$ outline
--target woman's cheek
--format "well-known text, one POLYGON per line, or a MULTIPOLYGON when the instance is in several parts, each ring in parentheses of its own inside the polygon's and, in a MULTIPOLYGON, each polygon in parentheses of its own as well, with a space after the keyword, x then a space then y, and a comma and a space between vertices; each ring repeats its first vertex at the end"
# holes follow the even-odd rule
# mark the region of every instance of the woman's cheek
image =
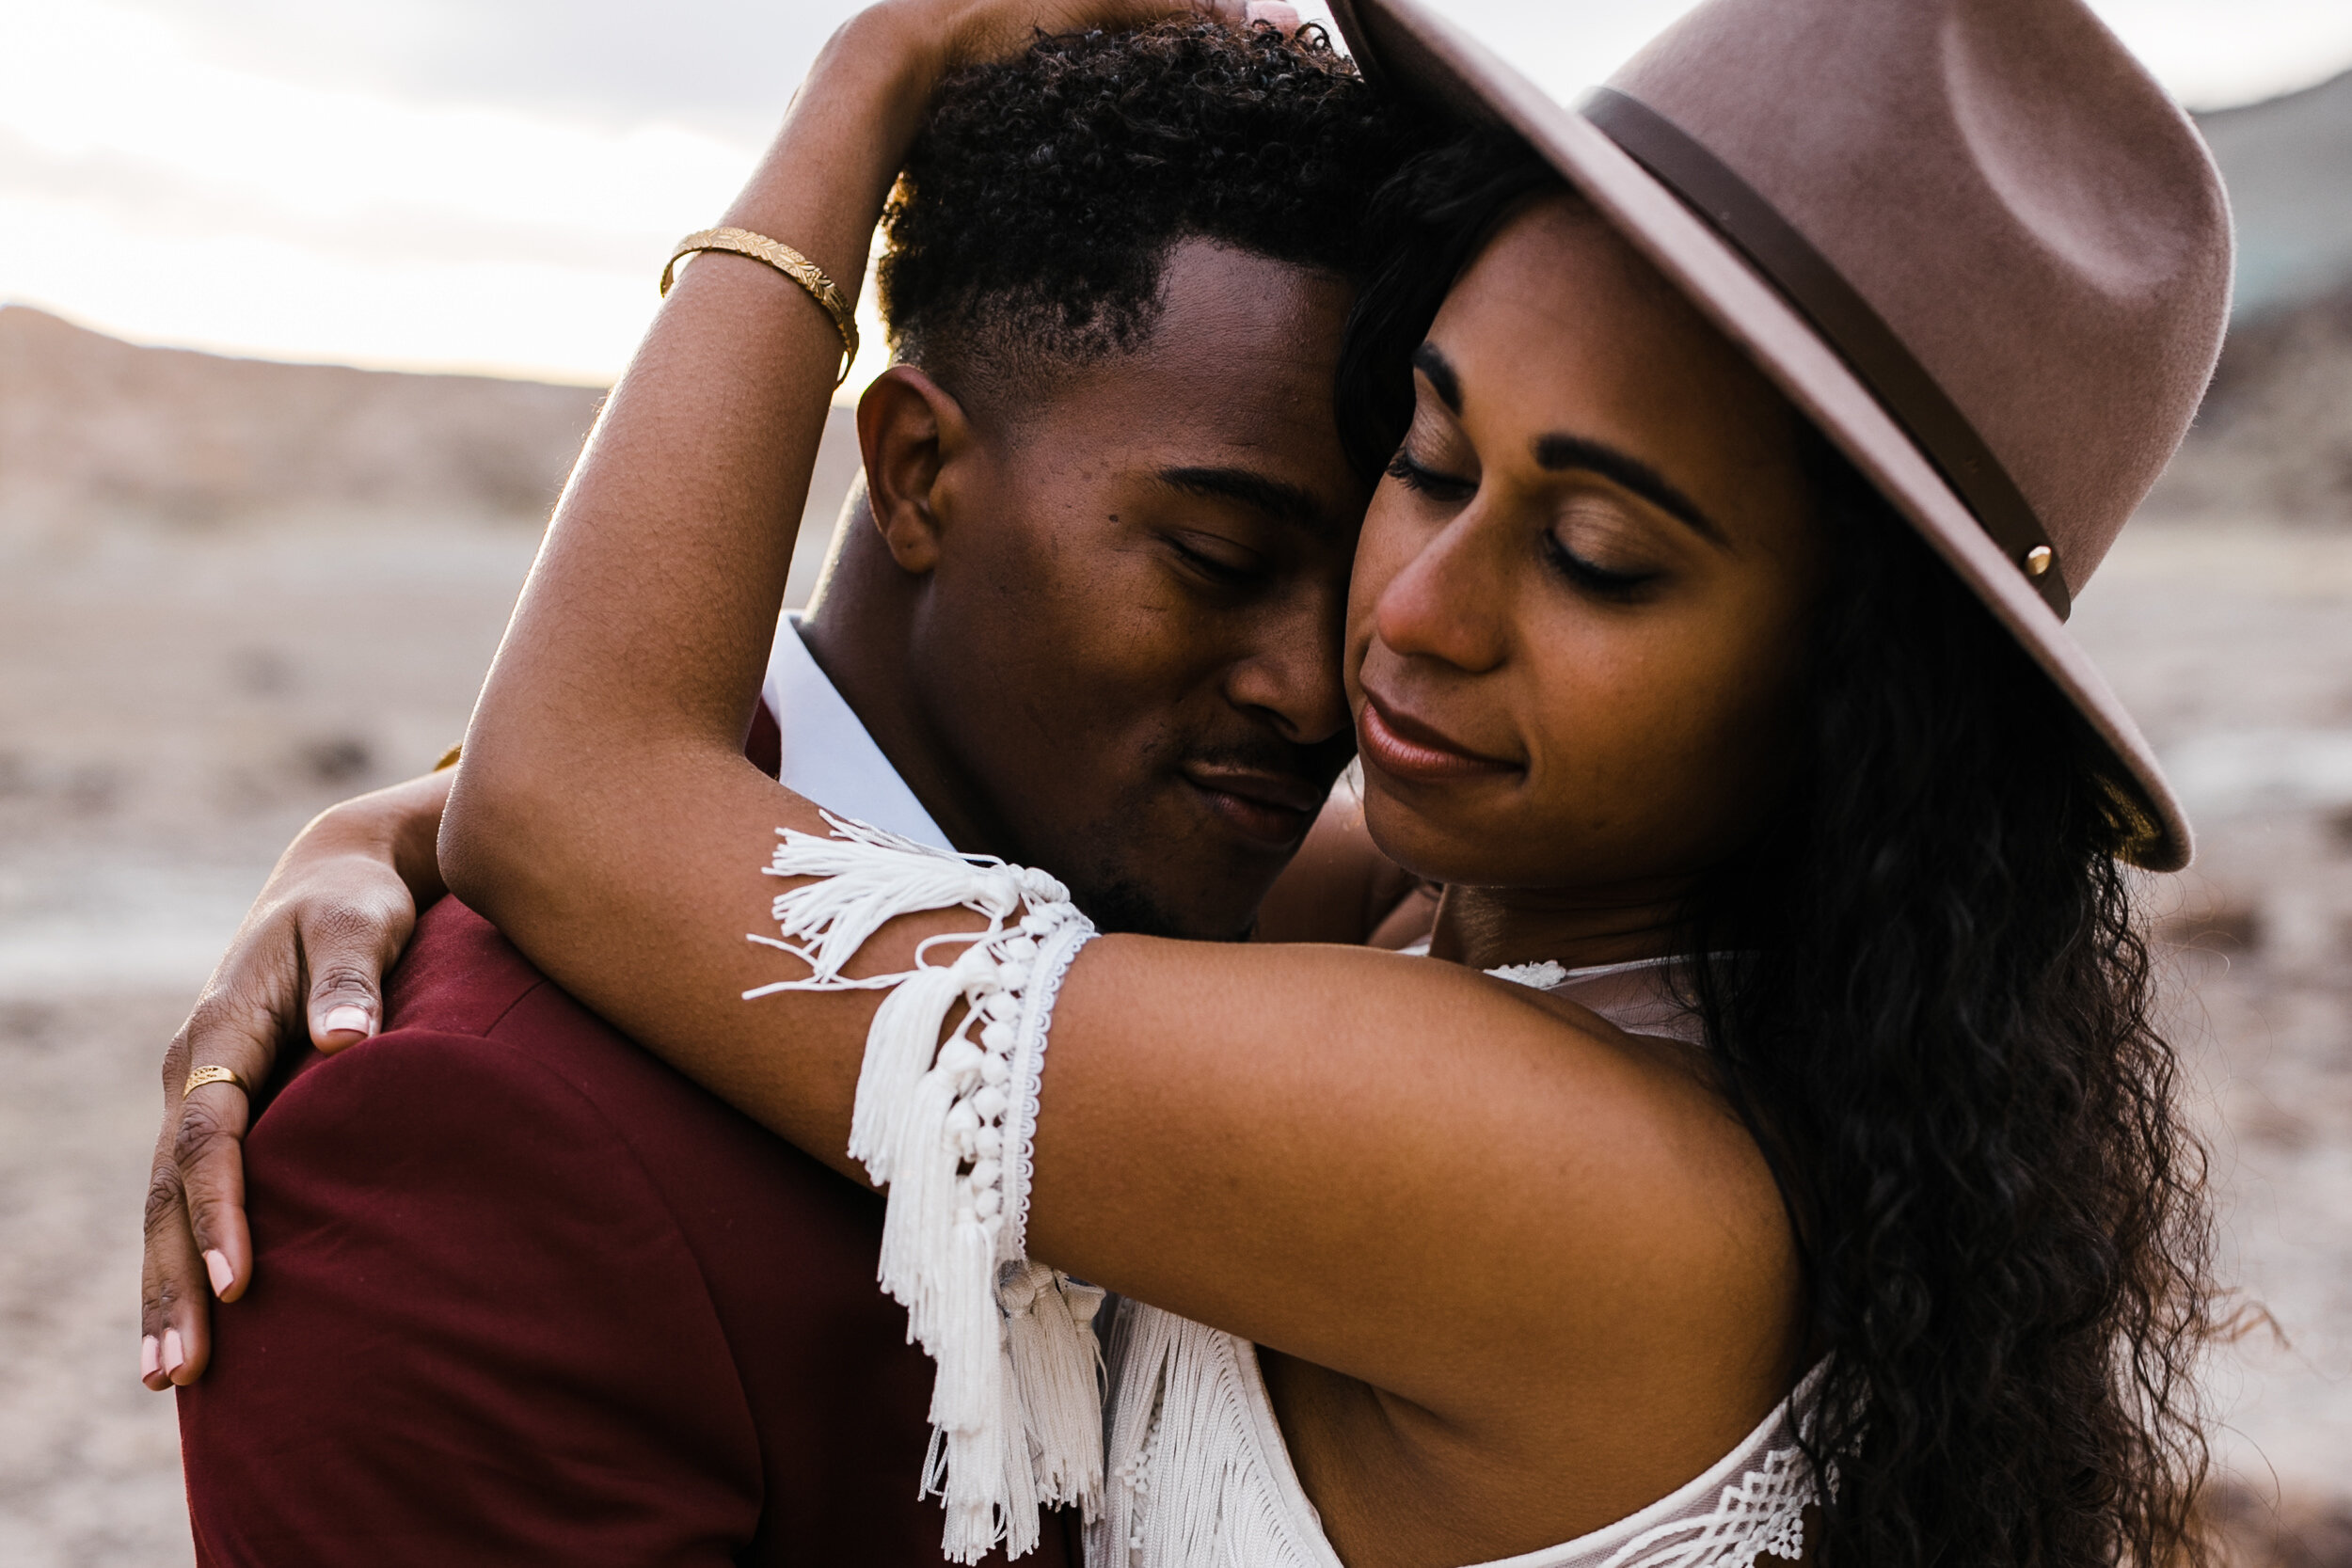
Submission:
POLYGON ((1351 633, 1369 623, 1375 612, 1379 597, 1412 555, 1416 543, 1413 529, 1403 526, 1397 515, 1399 509, 1391 499, 1398 482, 1385 478, 1375 492, 1360 531, 1350 579, 1349 616, 1351 633))

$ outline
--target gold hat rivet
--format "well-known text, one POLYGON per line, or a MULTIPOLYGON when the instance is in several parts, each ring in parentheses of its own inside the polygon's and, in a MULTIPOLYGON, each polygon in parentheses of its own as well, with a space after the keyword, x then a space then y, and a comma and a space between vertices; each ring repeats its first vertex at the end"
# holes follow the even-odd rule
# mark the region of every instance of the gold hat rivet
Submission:
POLYGON ((2047 545, 2035 546, 2023 558, 2023 568, 2029 577, 2038 578, 2048 572, 2054 559, 2054 553, 2047 545))

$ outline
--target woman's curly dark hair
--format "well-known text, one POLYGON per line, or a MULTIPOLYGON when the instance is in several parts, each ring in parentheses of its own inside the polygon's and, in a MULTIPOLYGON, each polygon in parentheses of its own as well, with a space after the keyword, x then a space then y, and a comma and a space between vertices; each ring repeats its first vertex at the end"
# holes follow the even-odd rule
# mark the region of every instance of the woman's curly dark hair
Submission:
MULTIPOLYGON (((1808 430, 1806 453, 1829 561, 1798 775, 1758 839, 1695 890, 1686 906, 1689 952, 1726 955, 1698 968, 1690 986, 1729 1093, 1775 1168, 1806 1265, 1811 1341, 1828 1366, 1809 1450, 1833 1483, 1814 1561, 1821 1568, 2066 1568, 2199 1561, 2189 1506, 2207 1468, 2194 1366, 2213 1329, 2203 1153, 2175 1105, 2177 1060, 2154 1024, 2150 957, 2134 919, 2132 874, 2115 859, 2137 827, 2106 746, 2025 651, 1827 438, 1808 430)), ((1562 182, 1518 143, 1486 132, 1408 167, 1382 198, 1397 248, 1359 304, 1343 366, 1342 410, 1359 448, 1392 449, 1410 409, 1408 356, 1452 281, 1510 210, 1562 182)))
POLYGON ((962 397, 1033 386, 1039 375, 1138 346, 1150 334, 1165 258, 1180 239, 1211 239, 1285 262, 1361 279, 1368 253, 1360 230, 1371 198, 1413 147, 1413 117, 1375 93, 1316 27, 1287 37, 1267 24, 1242 28, 1200 19, 1127 31, 1041 36, 1017 58, 967 70, 943 83, 884 214, 885 249, 878 269, 882 310, 900 356, 919 362, 962 397))

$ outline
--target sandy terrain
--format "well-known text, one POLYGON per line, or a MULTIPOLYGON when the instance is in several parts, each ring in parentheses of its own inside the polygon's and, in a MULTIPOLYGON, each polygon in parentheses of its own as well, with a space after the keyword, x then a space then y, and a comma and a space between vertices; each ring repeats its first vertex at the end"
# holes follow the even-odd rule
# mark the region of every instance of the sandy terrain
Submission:
MULTIPOLYGON (((535 542, 532 527, 417 501, 407 512, 278 509, 270 522, 113 515, 0 531, 0 1561, 35 1567, 186 1562, 171 1404, 135 1383, 137 1219, 164 1040, 283 842, 320 805, 421 768, 455 735, 535 542)), ((2198 869, 2163 891, 2180 987, 2180 1022, 2205 1093, 2233 1278, 2277 1320, 2217 1366, 2212 1386, 2232 1463, 2250 1490, 2237 1506, 2249 1542, 2270 1528, 2267 1498, 2283 1494, 2296 1540, 2265 1561, 2352 1564, 2352 531, 2166 521, 2137 527, 2083 599, 2075 623, 2174 766, 2205 835, 2198 869)))

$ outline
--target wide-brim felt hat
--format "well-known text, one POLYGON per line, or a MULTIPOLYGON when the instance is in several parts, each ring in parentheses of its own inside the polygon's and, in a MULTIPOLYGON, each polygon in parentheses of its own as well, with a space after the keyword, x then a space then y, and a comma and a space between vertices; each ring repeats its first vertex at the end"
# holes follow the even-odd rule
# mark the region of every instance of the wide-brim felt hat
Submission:
POLYGON ((2182 868, 2192 855, 2191 825, 2138 727, 2064 624, 2073 601, 2180 443, 2207 386, 2227 322, 2233 253, 2227 200, 2209 152, 2187 117, 2079 0, 1708 0, 1657 38, 1604 86, 1571 108, 1417 0, 1333 0, 1334 15, 1369 79, 1467 120, 1501 121, 1525 139, 1772 378, 1909 519, 2080 710, 2114 754, 2112 785, 2127 859, 2156 871, 2182 868))

